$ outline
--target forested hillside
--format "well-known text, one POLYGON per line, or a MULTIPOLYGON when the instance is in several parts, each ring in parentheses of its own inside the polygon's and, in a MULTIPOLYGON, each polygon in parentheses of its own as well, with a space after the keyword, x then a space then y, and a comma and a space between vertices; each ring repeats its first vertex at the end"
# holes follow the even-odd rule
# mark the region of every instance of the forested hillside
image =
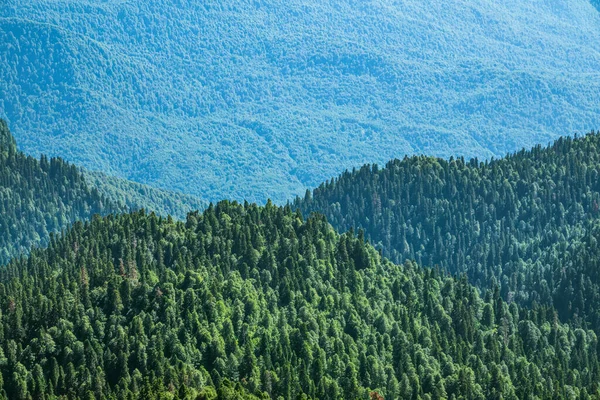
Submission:
POLYGON ((583 317, 596 328, 600 328, 599 310, 600 282, 596 266, 600 253, 595 246, 580 244, 594 242, 598 229, 593 227, 600 214, 600 134, 593 133, 576 139, 562 138, 547 148, 539 146, 510 155, 500 160, 481 162, 474 158, 467 162, 463 158, 446 160, 430 157, 410 157, 390 162, 383 168, 368 166, 342 175, 307 193, 304 199, 297 199, 294 205, 306 215, 312 211, 323 212, 336 229, 344 231, 352 227, 365 229, 365 236, 394 261, 415 260, 425 265, 437 266, 454 274, 466 272, 471 282, 482 288, 501 285, 502 298, 528 305, 537 303, 554 304, 565 319, 583 317))
POLYGON ((0 10, 0 114, 8 119, 26 153, 61 157, 80 166, 163 188, 195 194, 214 202, 223 198, 285 201, 347 168, 419 153, 444 157, 455 155, 487 157, 550 141, 567 132, 586 132, 597 127, 600 120, 600 52, 600 15, 587 0, 398 0, 223 0, 211 3, 169 0, 124 1, 118 0, 3 0, 0 10))
POLYGON ((193 209, 204 208, 204 203, 190 196, 166 192, 102 175, 88 173, 86 178, 77 167, 58 158, 49 159, 43 155, 39 160, 24 154, 18 150, 15 140, 4 121, 0 120, 0 265, 6 263, 11 257, 27 253, 32 246, 46 246, 50 233, 59 232, 77 220, 85 220, 96 214, 105 214, 145 208, 164 215, 172 214, 183 219, 187 212, 193 209))
POLYGON ((80 172, 76 167, 56 158, 49 159, 43 155, 39 160, 25 155, 17 150, 16 143, 4 121, 0 120, 0 265, 5 263, 13 256, 27 253, 33 245, 46 245, 50 232, 58 232, 76 220, 88 219, 95 214, 104 214, 126 210, 119 207, 93 189, 87 186, 80 172))
POLYGON ((3 398, 18 399, 52 397, 126 399, 234 399, 269 398, 292 399, 441 399, 446 398, 491 399, 562 398, 587 399, 599 397, 598 339, 594 332, 560 323, 552 310, 541 306, 529 310, 502 301, 497 290, 488 290, 483 297, 464 279, 458 280, 408 262, 401 266, 388 262, 358 234, 337 235, 321 215, 305 220, 288 208, 222 202, 201 213, 191 213, 185 223, 140 212, 75 224, 61 239, 52 240, 48 249, 34 251, 28 259, 16 260, 0 271, 0 379, 3 398))

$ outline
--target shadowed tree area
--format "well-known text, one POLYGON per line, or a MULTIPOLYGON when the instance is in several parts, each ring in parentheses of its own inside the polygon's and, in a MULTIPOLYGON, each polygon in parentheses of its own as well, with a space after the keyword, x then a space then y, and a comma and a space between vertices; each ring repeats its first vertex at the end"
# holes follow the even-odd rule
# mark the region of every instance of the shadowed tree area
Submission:
POLYGON ((205 203, 194 197, 160 190, 96 173, 83 173, 79 168, 58 158, 49 159, 43 155, 38 159, 26 155, 18 150, 15 140, 4 121, 0 119, 0 265, 6 263, 11 257, 27 254, 32 246, 45 246, 48 242, 50 233, 57 233, 79 220, 88 220, 95 214, 105 214, 145 208, 164 215, 170 214, 183 219, 189 210, 205 208, 205 203))
POLYGON ((17 150, 16 143, 4 121, 0 119, 0 264, 6 263, 11 257, 27 253, 32 246, 42 246, 47 245, 50 233, 60 231, 77 220, 88 219, 95 214, 104 214, 127 210, 118 206, 103 196, 96 190, 88 187, 82 175, 76 167, 57 158, 49 159, 43 155, 39 160, 25 155, 17 150))
POLYGON ((293 205, 306 215, 312 211, 322 212, 336 229, 343 231, 351 228, 364 229, 366 237, 394 261, 414 260, 425 265, 437 266, 454 274, 465 273, 473 284, 484 289, 499 285, 503 299, 526 305, 543 304, 556 307, 563 321, 574 319, 587 323, 595 329, 599 329, 600 287, 596 265, 600 255, 595 246, 586 248, 588 242, 597 237, 600 200, 600 134, 593 133, 577 138, 561 138, 549 147, 537 146, 497 160, 481 162, 476 159, 466 160, 462 158, 448 160, 420 156, 391 161, 383 169, 375 165, 344 173, 295 201, 293 205))

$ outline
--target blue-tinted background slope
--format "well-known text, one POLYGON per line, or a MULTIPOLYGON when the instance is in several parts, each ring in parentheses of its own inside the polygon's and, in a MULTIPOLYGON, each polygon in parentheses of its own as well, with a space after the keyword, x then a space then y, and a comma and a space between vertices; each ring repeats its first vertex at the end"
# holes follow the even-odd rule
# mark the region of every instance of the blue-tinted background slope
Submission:
POLYGON ((0 109, 26 152, 59 155, 81 165, 160 187, 185 191, 212 200, 223 197, 259 200, 269 197, 282 201, 349 167, 415 153, 487 157, 600 126, 600 16, 589 0, 511 0, 496 2, 481 0, 408 1, 294 0, 225 0, 217 2, 162 1, 7 1, 0 11, 0 109))

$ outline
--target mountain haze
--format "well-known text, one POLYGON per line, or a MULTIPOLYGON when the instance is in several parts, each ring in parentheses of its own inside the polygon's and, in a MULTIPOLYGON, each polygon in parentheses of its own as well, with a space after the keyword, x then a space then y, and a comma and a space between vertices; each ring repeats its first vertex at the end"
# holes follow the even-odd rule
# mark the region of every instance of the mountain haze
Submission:
POLYGON ((170 216, 179 219, 184 220, 189 212, 193 211, 202 210, 208 206, 208 203, 197 197, 176 192, 161 189, 115 177, 98 172, 91 172, 83 169, 83 174, 89 186, 96 189, 102 194, 125 209, 134 210, 144 209, 155 213, 164 217, 170 216))
POLYGON ((551 140, 563 134, 588 131, 600 125, 600 52, 600 15, 588 0, 427 1, 275 0, 229 0, 213 3, 178 1, 6 1, 0 10, 0 87, 0 113, 6 116, 27 153, 59 155, 82 166, 164 188, 179 190, 213 200, 225 197, 283 201, 347 168, 416 153, 488 157, 551 140))

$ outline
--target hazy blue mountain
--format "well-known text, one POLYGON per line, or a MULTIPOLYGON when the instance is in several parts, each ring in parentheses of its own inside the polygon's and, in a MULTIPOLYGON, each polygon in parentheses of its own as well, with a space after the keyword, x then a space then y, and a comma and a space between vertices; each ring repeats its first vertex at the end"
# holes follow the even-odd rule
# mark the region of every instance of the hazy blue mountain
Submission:
POLYGON ((0 112, 9 120, 22 147, 29 153, 58 155, 83 166, 156 186, 205 196, 211 200, 222 197, 282 200, 348 168, 370 162, 381 163, 409 152, 447 157, 454 154, 487 157, 550 140, 560 135, 586 132, 600 126, 600 14, 588 0, 510 0, 495 2, 481 0, 379 1, 331 0, 225 0, 217 2, 191 2, 183 0, 115 1, 27 1, 5 0, 0 12, 0 112))

